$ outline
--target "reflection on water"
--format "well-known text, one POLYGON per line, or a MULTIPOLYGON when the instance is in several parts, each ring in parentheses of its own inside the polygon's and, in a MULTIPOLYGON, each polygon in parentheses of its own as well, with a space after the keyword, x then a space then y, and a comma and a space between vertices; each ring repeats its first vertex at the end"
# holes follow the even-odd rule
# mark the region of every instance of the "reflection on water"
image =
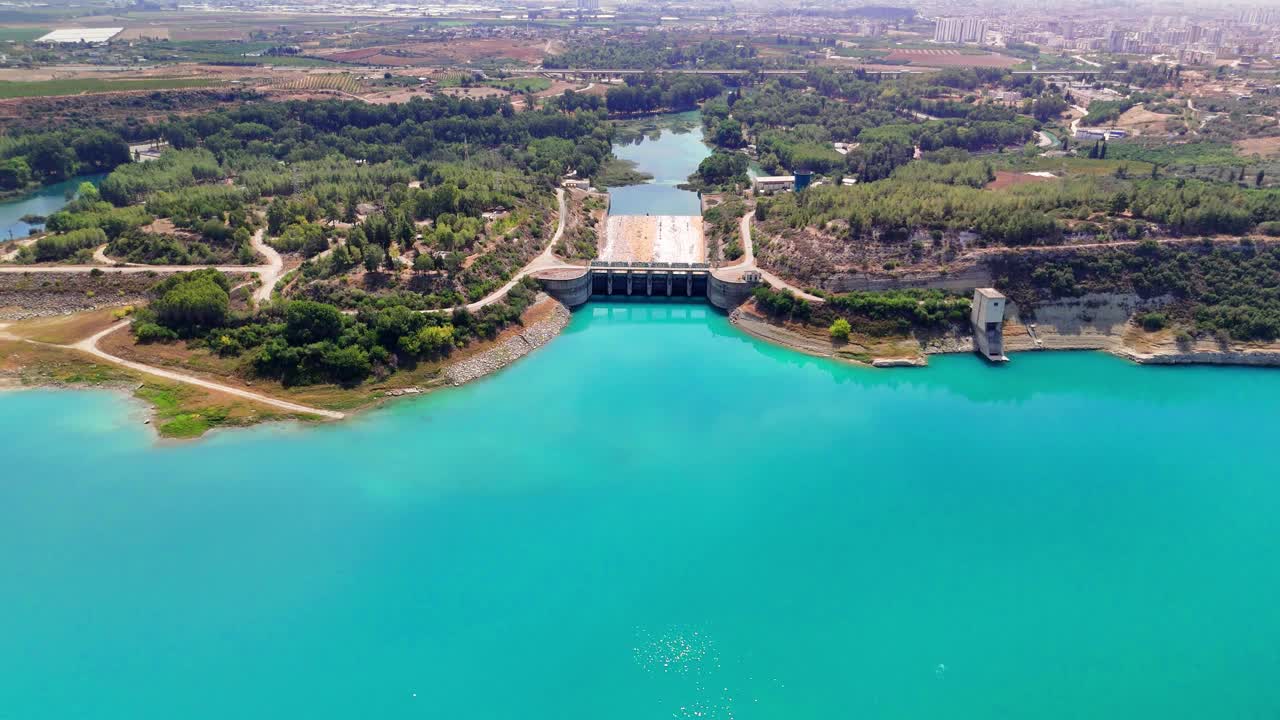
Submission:
POLYGON ((0 202, 0 241, 25 237, 35 230, 43 229, 40 223, 33 224, 21 219, 27 216, 46 217, 62 208, 70 199, 83 181, 96 184, 104 178, 106 174, 93 174, 81 176, 55 184, 45 186, 31 194, 17 199, 0 202))
POLYGON ((634 162, 638 171, 652 175, 653 179, 647 183, 611 189, 610 214, 618 215, 701 215, 701 203, 696 192, 678 189, 677 185, 685 183, 701 161, 712 152, 703 141, 700 113, 695 111, 662 117, 668 119, 640 129, 621 130, 615 139, 614 154, 621 159, 634 162))
POLYGON ((711 307, 694 303, 591 303, 575 313, 565 335, 494 376, 319 428, 232 430, 205 442, 160 445, 112 394, 44 391, 0 394, 0 437, 9 438, 0 490, 0 643, 0 717, 120 720, 166 716, 205 720, 234 717, 578 719, 954 718, 1033 717, 1039 720, 1264 717, 1280 704, 1276 659, 1280 490, 1271 453, 1280 374, 1240 369, 1139 367, 1095 353, 1030 353, 997 368, 969 355, 934 358, 928 369, 873 370, 806 356, 755 341, 711 307))

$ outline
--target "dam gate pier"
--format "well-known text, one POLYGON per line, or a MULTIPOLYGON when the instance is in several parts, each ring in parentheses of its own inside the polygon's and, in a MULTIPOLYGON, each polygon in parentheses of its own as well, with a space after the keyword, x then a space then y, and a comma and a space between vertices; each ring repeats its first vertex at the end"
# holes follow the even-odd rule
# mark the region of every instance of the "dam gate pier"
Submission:
POLYGON ((704 298, 720 309, 729 310, 745 301, 761 280, 757 272, 724 272, 712 269, 709 263, 652 262, 595 260, 588 267, 545 271, 536 275, 546 291, 569 307, 575 307, 585 303, 592 297, 609 297, 664 298, 673 297, 704 298))

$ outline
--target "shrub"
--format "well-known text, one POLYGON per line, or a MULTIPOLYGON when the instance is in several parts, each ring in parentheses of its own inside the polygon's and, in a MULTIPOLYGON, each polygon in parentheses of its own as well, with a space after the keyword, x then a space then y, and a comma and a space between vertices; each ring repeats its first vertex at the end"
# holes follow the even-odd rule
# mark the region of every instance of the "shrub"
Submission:
POLYGON ((178 336, 173 330, 153 322, 146 322, 134 326, 133 331, 138 342, 144 344, 156 342, 166 342, 176 340, 178 336))
POLYGON ((834 340, 843 341, 847 341, 852 329, 850 323, 844 318, 837 318, 829 328, 830 337, 834 340))
POLYGON ((1166 327, 1168 323, 1167 317, 1164 314, 1155 312, 1149 312, 1139 315, 1137 319, 1142 328, 1148 332, 1152 332, 1160 330, 1166 327))

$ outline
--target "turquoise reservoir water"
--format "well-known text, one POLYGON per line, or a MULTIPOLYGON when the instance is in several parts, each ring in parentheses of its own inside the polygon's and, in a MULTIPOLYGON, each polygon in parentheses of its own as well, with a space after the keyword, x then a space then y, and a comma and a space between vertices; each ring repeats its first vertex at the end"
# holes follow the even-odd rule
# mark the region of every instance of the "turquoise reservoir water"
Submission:
POLYGON ((564 337, 494 377, 321 428, 272 427, 224 433, 196 443, 159 445, 117 394, 27 391, 0 396, 5 469, 0 475, 0 718, 484 718, 649 720, 653 718, 1092 718, 1272 718, 1280 711, 1280 490, 1274 444, 1280 373, 1248 369, 1138 367, 1098 354, 1021 354, 1003 368, 966 356, 936 358, 929 369, 875 371, 804 357, 748 339, 706 306, 591 304, 576 314, 564 337))
POLYGON ((73 195, 83 181, 96 184, 107 176, 103 174, 93 174, 75 177, 66 181, 46 186, 31 194, 18 199, 0 202, 0 241, 28 236, 33 229, 42 229, 42 225, 31 225, 20 219, 28 215, 48 216, 67 204, 69 195, 73 195))
POLYGON ((712 152, 703 141, 700 112, 692 112, 659 116, 659 124, 668 126, 655 138, 640 137, 630 144, 616 143, 613 152, 619 158, 636 162, 639 169, 654 176, 652 181, 644 184, 612 188, 610 215, 701 215, 701 207, 697 193, 679 189, 677 185, 687 182, 689 175, 696 171, 700 162, 712 152), (672 123, 680 129, 672 129, 672 123))

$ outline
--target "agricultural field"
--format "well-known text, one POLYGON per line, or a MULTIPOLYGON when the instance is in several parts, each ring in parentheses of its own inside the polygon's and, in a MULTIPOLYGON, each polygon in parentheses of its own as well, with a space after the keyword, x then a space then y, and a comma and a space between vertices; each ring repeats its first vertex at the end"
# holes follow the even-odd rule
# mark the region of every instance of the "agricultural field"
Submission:
POLYGON ((551 88, 551 81, 546 78, 530 76, 491 80, 485 83, 489 86, 513 92, 542 92, 551 88))
POLYGON ((279 89, 292 90, 334 90, 354 95, 358 95, 363 89, 361 82, 353 75, 349 73, 318 72, 318 73, 295 74, 277 79, 273 81, 272 87, 279 89))
POLYGON ((220 81, 208 78, 155 78, 115 80, 95 78, 64 79, 29 82, 0 81, 0 99, 42 97, 68 95, 136 91, 200 88, 213 86, 220 81))
POLYGON ((49 32, 49 28, 37 27, 0 27, 0 42, 19 43, 29 42, 49 32))

